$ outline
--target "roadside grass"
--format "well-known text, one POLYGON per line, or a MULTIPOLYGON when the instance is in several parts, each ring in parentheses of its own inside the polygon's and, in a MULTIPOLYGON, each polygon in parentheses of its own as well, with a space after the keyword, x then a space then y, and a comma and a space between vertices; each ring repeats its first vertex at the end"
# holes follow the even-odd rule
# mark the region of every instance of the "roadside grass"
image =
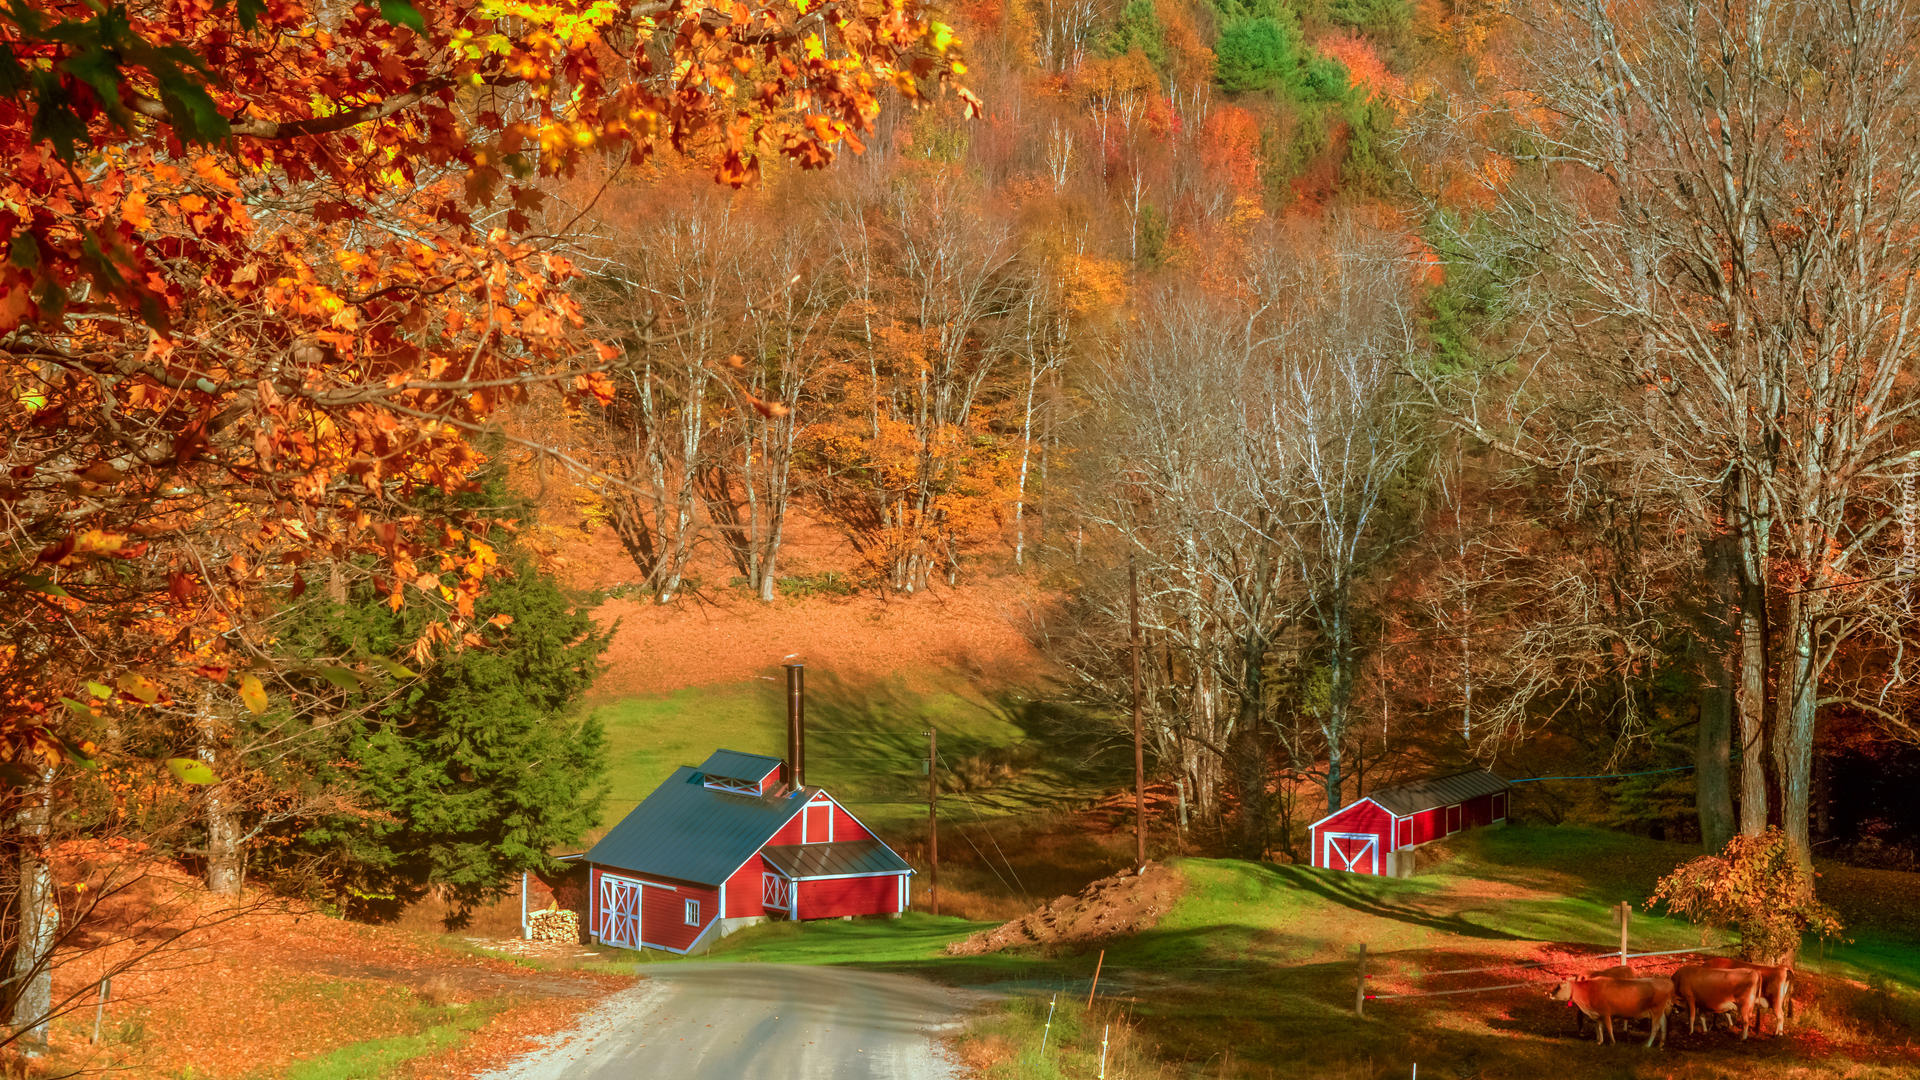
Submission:
POLYGON ((295 1061, 285 1072, 285 1080, 381 1080, 394 1075, 405 1064, 449 1048, 465 1039, 511 1003, 505 998, 489 998, 463 1004, 420 1001, 407 1014, 401 1025, 414 1030, 341 1046, 316 1057, 295 1061))

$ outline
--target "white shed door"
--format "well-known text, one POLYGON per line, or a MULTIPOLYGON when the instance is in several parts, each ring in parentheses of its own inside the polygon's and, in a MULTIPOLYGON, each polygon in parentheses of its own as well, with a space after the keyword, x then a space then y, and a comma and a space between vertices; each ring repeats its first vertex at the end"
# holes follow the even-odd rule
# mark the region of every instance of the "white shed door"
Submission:
POLYGON ((600 920, 600 938, 604 943, 631 949, 639 949, 641 945, 641 919, 642 889, 639 882, 604 874, 600 878, 599 898, 600 920))
POLYGON ((1325 837, 1325 865, 1332 869, 1372 874, 1379 874, 1378 837, 1373 834, 1328 833, 1325 837))

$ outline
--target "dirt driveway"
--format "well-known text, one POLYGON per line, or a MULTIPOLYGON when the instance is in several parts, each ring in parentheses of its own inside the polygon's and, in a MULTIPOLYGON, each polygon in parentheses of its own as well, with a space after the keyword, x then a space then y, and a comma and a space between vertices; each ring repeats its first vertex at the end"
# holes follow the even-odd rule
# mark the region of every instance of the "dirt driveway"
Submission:
POLYGON ((636 1076, 669 1076, 691 1080, 948 1080, 962 1075, 938 1043, 943 1036, 957 1032, 966 1014, 985 1000, 982 995, 909 977, 844 968, 726 963, 663 965, 648 969, 644 983, 611 997, 571 1031, 482 1080, 628 1080, 636 1076))

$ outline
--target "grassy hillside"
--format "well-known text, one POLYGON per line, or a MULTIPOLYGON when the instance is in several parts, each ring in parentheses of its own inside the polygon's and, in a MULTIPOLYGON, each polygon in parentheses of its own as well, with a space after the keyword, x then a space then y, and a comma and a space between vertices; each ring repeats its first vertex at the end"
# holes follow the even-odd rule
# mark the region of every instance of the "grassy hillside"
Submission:
MULTIPOLYGON (((938 728, 943 788, 955 814, 991 817, 1050 808, 1109 788, 1120 763, 1089 756, 1061 741, 1016 689, 976 684, 944 671, 904 672, 886 679, 849 681, 810 671, 807 689, 807 782, 829 788, 871 826, 898 830, 925 818, 927 728, 938 728)), ((610 826, 681 765, 696 765, 717 747, 780 756, 786 751, 785 683, 768 677, 599 702, 593 709, 608 731, 610 791, 602 810, 603 826, 610 826)))

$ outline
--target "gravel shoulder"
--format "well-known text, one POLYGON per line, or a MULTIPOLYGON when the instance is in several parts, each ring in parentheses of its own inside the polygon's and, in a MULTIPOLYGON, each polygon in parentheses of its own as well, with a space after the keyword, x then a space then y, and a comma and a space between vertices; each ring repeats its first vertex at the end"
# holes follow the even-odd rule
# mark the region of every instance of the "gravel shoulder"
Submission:
POLYGON ((958 1032, 967 1014, 988 999, 981 993, 942 986, 912 977, 845 968, 731 963, 674 965, 650 969, 643 983, 610 997, 572 1029, 482 1080, 622 1080, 641 1075, 666 1075, 696 1080, 860 1080, 957 1080, 962 1074, 940 1045, 943 1038, 958 1032))

